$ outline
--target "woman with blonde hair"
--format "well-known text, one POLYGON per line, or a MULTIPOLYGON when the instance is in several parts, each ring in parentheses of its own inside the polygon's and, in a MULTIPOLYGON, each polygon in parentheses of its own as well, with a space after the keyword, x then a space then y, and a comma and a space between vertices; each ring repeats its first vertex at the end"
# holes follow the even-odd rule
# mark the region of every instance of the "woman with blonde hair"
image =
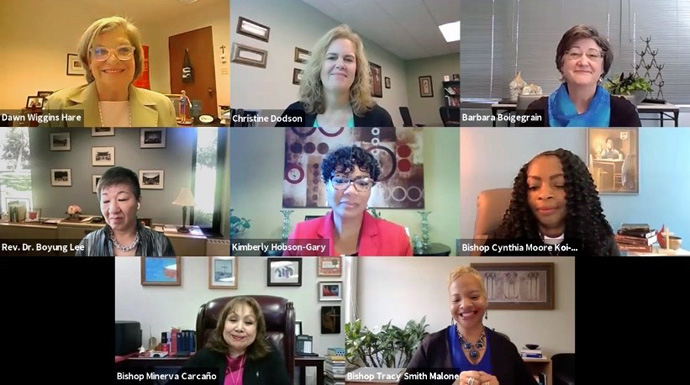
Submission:
MULTIPOLYGON (((173 127, 177 125, 173 104, 165 95, 136 87, 132 83, 143 72, 144 60, 139 29, 123 17, 108 17, 97 20, 88 27, 80 39, 78 50, 80 60, 85 72, 87 84, 77 87, 65 89, 56 92, 49 97, 43 109, 58 113, 83 110, 83 127, 173 127)), ((51 122, 51 125, 65 126, 65 122, 51 122)))
POLYGON ((415 379, 431 378, 429 373, 443 374, 443 378, 452 378, 447 380, 442 380, 432 383, 459 385, 538 385, 522 360, 515 345, 504 336, 484 326, 483 322, 488 306, 486 291, 482 278, 478 271, 471 267, 461 266, 450 273, 448 286, 450 310, 454 323, 442 330, 427 336, 416 351, 399 384, 430 383, 415 381, 415 379), (453 379, 452 375, 457 375, 457 379, 453 379))
MULTIPOLYGON (((300 101, 291 104, 283 113, 283 117, 296 117, 304 115, 305 119, 300 126, 315 127, 392 127, 393 123, 389 113, 373 101, 371 93, 370 69, 361 38, 346 25, 340 25, 325 34, 312 49, 312 55, 303 72, 300 88, 300 101)), ((293 118, 290 122, 279 123, 279 126, 296 126, 293 118)))

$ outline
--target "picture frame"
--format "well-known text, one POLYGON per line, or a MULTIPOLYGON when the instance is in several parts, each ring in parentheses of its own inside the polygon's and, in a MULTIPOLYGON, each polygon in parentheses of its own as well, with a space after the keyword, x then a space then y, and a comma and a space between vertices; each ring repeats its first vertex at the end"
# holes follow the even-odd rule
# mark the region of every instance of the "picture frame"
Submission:
POLYGON ((318 262, 317 272, 318 277, 340 277, 342 274, 342 256, 335 256, 333 257, 318 257, 317 264, 318 262))
POLYGON ((426 76, 419 76, 419 83, 420 97, 434 97, 433 88, 432 76, 428 75, 426 76))
POLYGON ((302 258, 267 258, 267 286, 289 286, 302 287, 302 258))
POLYGON ((140 257, 141 271, 141 286, 181 286, 181 257, 145 257, 140 257))
POLYGON ((390 89, 391 87, 391 81, 389 77, 385 77, 384 80, 385 78, 385 87, 386 89, 390 89))
POLYGON ((99 181, 102 176, 103 175, 92 175, 92 191, 93 193, 97 193, 98 192, 97 187, 99 181))
POLYGON ((50 151, 71 151, 71 136, 70 132, 60 132, 56 133, 50 133, 50 151))
POLYGON ((166 148, 166 128, 141 128, 140 131, 140 148, 166 148))
POLYGON ((265 42, 269 42, 270 34, 270 29, 269 27, 253 21, 243 17, 239 17, 236 32, 240 34, 260 40, 265 42))
POLYGON ((302 335, 302 322, 301 320, 297 320, 296 322, 295 320, 295 336, 299 336, 302 335))
POLYGON ((98 166, 96 167, 105 166, 115 166, 115 147, 109 146, 111 147, 92 147, 91 162, 92 166, 98 166))
POLYGON ((237 275, 238 271, 238 262, 237 257, 233 256, 222 257, 210 256, 208 257, 209 269, 209 289, 238 289, 238 279, 237 275))
POLYGON ((26 217, 24 221, 27 222, 35 222, 37 223, 41 221, 41 209, 39 208, 35 208, 27 210, 26 217))
POLYGON ((67 61, 66 74, 69 76, 85 76, 85 70, 81 61, 78 54, 73 54, 67 53, 67 61))
POLYGON ((51 186, 60 187, 72 187, 72 168, 62 168, 60 169, 52 169, 50 174, 51 178, 51 186))
POLYGON ((233 43, 232 48, 232 54, 231 61, 237 63, 262 68, 266 68, 267 61, 267 57, 268 51, 236 43, 233 43))
POLYGON ((294 61, 298 63, 301 63, 306 64, 311 57, 311 52, 308 50, 297 47, 295 47, 294 57, 294 61))
POLYGON ((40 110, 43 106, 44 98, 39 96, 28 96, 27 99, 26 105, 26 109, 36 110, 40 110))
POLYGON ((338 301, 342 301, 342 281, 321 281, 317 283, 318 293, 318 301, 321 302, 338 301))
POLYGON ((140 189, 164 190, 164 170, 139 170, 139 179, 140 189))
POLYGON ((298 85, 301 83, 301 79, 303 74, 303 70, 301 69, 295 68, 294 67, 293 72, 292 84, 298 85))
POLYGON ((554 262, 546 263, 471 263, 470 266, 476 269, 482 277, 487 293, 488 309, 513 310, 553 310, 555 306, 554 262))
POLYGON ((93 127, 92 130, 91 136, 93 137, 106 136, 114 136, 115 132, 113 127, 93 127))
POLYGON ((453 74, 452 76, 452 80, 457 81, 455 80, 459 81, 460 79, 460 74, 453 74))
POLYGON ((339 334, 340 332, 341 315, 340 306, 321 306, 321 334, 339 334))
POLYGON ((624 195, 630 195, 639 194, 640 177, 639 156, 639 128, 634 127, 630 128, 587 128, 587 164, 599 194, 624 195))
POLYGON ((370 67, 370 71, 372 90, 372 96, 375 97, 379 97, 379 98, 383 96, 382 91, 382 86, 383 82, 381 66, 371 62, 369 62, 370 67))
POLYGON ((53 91, 38 91, 37 94, 37 96, 42 98, 45 99, 53 93, 55 92, 53 91))

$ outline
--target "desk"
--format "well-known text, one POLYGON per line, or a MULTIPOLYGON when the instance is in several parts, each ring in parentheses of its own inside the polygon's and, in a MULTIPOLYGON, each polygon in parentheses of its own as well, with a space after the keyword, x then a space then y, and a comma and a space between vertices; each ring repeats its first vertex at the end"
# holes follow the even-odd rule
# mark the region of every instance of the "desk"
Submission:
POLYGON ((316 375, 317 385, 324 385, 324 365, 325 357, 295 356, 295 367, 299 367, 300 379, 300 385, 305 385, 306 373, 306 367, 316 367, 316 375))
POLYGON ((161 358, 157 357, 146 357, 140 356, 137 352, 126 356, 115 356, 115 367, 119 369, 139 369, 150 370, 153 368, 161 366, 172 367, 182 367, 186 361, 190 358, 189 356, 183 357, 165 357, 161 358))
POLYGON ((428 249, 417 250, 413 250, 414 256, 449 256, 451 252, 451 248, 445 244, 437 243, 430 243, 428 249))
MULTIPOLYGON (((623 159, 593 159, 592 161, 594 170, 593 171, 596 186, 598 187, 599 191, 605 190, 607 191, 612 190, 616 191, 620 186, 622 189, 622 182, 621 180, 623 159), (602 173, 597 171, 597 169, 601 170, 606 169, 605 173, 610 175, 610 185, 603 183, 601 176, 602 173)), ((607 174, 607 178, 609 179, 607 174)))

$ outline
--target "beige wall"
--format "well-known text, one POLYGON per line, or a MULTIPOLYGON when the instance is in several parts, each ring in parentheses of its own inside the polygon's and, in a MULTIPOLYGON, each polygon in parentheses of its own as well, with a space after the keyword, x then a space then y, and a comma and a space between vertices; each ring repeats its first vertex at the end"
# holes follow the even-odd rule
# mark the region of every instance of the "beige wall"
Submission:
POLYGON ((439 111, 440 107, 445 105, 444 95, 442 83, 444 75, 448 75, 452 80, 452 74, 460 74, 460 59, 458 54, 451 54, 442 56, 406 61, 407 88, 410 112, 413 123, 419 123, 434 127, 443 125, 439 111), (419 76, 428 76, 432 76, 433 88, 433 97, 421 97, 419 89, 419 76))

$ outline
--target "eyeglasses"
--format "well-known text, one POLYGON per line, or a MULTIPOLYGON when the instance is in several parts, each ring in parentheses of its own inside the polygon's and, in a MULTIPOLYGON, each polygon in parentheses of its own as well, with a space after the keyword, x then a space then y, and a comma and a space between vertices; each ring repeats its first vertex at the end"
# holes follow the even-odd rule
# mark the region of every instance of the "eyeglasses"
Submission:
POLYGON ((360 192, 368 192, 375 183, 371 178, 367 177, 356 177, 353 181, 348 177, 335 176, 331 179, 331 183, 333 187, 337 190, 345 190, 349 188, 350 184, 354 184, 356 190, 360 192))
POLYGON ((589 50, 584 53, 582 51, 577 49, 572 49, 574 50, 569 50, 565 52, 566 58, 573 61, 577 60, 581 58, 583 54, 591 61, 597 61, 603 58, 603 53, 594 49, 589 50))
POLYGON ((92 56, 93 60, 98 61, 106 61, 114 51, 115 56, 122 61, 130 60, 133 56, 135 49, 135 47, 123 45, 113 49, 111 49, 104 47, 95 47, 91 49, 92 56))

